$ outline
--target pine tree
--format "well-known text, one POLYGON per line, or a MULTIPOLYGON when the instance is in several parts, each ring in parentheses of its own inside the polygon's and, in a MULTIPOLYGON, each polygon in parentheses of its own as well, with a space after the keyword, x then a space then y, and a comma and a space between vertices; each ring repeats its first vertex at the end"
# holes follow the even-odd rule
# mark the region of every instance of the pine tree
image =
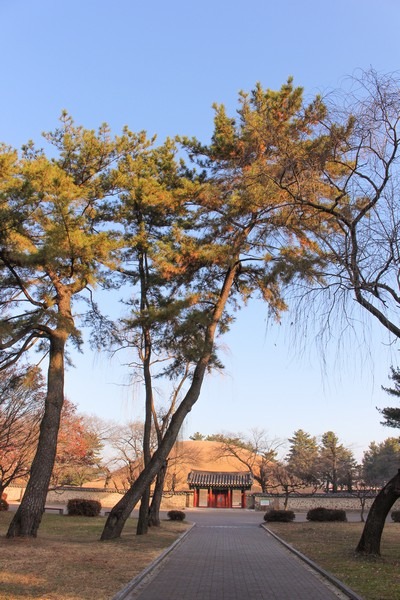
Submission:
POLYGON ((321 110, 319 100, 304 109, 302 105, 302 90, 289 82, 276 92, 256 88, 251 97, 241 95, 238 121, 228 118, 223 107, 216 107, 214 135, 208 147, 195 140, 183 139, 184 147, 195 163, 195 169, 186 173, 193 179, 194 189, 186 190, 180 209, 187 216, 180 235, 173 228, 170 242, 162 240, 163 250, 154 261, 160 260, 159 269, 171 269, 170 277, 179 293, 183 293, 184 310, 167 317, 174 324, 169 330, 175 335, 165 337, 170 349, 177 352, 179 359, 174 366, 182 370, 182 358, 191 363, 187 387, 158 448, 137 480, 111 512, 102 535, 102 540, 119 537, 127 518, 147 487, 165 463, 185 418, 199 397, 205 375, 212 367, 222 367, 217 355, 217 338, 228 330, 234 319, 234 311, 253 296, 261 296, 276 319, 286 307, 281 288, 297 277, 317 276, 319 261, 318 248, 310 243, 302 225, 303 216, 292 211, 288 205, 286 193, 282 193, 267 175, 262 181, 257 178, 260 164, 270 165, 271 174, 276 172, 276 138, 280 136, 300 136, 316 119, 321 110))
POLYGON ((47 158, 44 151, 35 149, 32 143, 23 148, 22 156, 3 148, 0 158, 1 171, 0 286, 0 369, 15 363, 33 347, 48 359, 47 391, 37 450, 33 460, 25 495, 9 527, 8 536, 37 536, 55 457, 60 418, 64 397, 64 374, 66 346, 69 341, 79 348, 82 342, 75 315, 74 305, 87 293, 90 302, 90 291, 103 276, 105 268, 112 264, 117 245, 115 237, 99 225, 101 205, 114 186, 113 174, 114 164, 130 145, 138 145, 138 139, 126 134, 120 138, 112 139, 106 125, 102 126, 97 133, 75 126, 68 114, 62 114, 61 127, 54 132, 44 135, 56 157, 47 158))
POLYGON ((318 480, 318 444, 316 438, 303 430, 301 429, 295 431, 292 437, 288 439, 290 446, 286 459, 287 463, 287 469, 290 474, 296 477, 301 481, 310 485, 315 485, 318 480))
MULTIPOLYGON (((383 425, 395 428, 400 428, 400 408, 394 407, 387 407, 379 411, 384 417, 383 425)), ((382 386, 382 389, 389 394, 398 398, 400 395, 400 371, 397 367, 395 370, 392 366, 390 377, 394 384, 394 388, 387 388, 382 386)))

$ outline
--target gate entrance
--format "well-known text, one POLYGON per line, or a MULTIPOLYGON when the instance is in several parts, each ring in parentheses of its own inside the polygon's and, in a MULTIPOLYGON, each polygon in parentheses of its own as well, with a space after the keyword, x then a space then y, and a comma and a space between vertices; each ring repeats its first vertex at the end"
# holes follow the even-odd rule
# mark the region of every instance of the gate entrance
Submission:
POLYGON ((249 490, 253 482, 253 478, 250 472, 239 472, 230 473, 222 472, 190 471, 188 478, 189 487, 194 490, 193 507, 216 508, 245 508, 245 490, 249 490))

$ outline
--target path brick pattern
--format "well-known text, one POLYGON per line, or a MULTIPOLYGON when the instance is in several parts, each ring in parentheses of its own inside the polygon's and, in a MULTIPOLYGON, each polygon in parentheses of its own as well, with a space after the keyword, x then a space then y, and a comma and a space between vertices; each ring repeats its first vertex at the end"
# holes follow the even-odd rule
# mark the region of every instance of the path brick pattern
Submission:
POLYGON ((205 522, 196 525, 177 549, 173 551, 153 576, 129 595, 129 600, 292 600, 337 600, 345 597, 289 551, 257 524, 249 524, 243 523, 218 525, 215 521, 209 524, 205 522))

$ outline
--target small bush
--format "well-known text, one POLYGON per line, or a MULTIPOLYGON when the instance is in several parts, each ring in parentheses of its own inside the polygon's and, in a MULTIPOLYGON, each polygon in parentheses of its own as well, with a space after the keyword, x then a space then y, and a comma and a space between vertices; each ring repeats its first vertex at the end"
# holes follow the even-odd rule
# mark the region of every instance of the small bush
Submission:
POLYGON ((173 521, 184 521, 186 516, 184 512, 179 510, 170 510, 167 514, 168 518, 173 521))
POLYGON ((306 519, 310 521, 325 522, 332 522, 334 521, 343 522, 347 521, 346 512, 341 509, 329 509, 321 507, 317 507, 308 511, 306 519))
POLYGON ((0 511, 8 511, 9 505, 5 498, 0 498, 0 511))
POLYGON ((75 516, 79 516, 94 517, 99 515, 101 510, 101 504, 98 500, 78 499, 72 499, 68 501, 67 506, 68 515, 75 516))
POLYGON ((394 522, 399 523, 400 521, 400 510, 395 510, 391 512, 391 517, 394 522))
POLYGON ((295 518, 295 513, 290 510, 270 510, 265 513, 264 517, 264 521, 269 522, 292 522, 295 518))

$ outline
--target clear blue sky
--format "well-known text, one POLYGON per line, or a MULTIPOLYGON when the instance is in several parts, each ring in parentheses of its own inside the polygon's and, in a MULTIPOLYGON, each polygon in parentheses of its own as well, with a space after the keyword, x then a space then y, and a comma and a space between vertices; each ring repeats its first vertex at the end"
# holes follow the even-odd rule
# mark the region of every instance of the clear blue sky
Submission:
MULTIPOLYGON (((308 96, 336 88, 359 69, 371 68, 384 73, 400 69, 398 34, 400 7, 399 0, 337 0, 328 4, 317 0, 205 0, 195 3, 184 0, 112 0, 71 0, 59 3, 53 0, 0 0, 0 21, 2 53, 0 108, 0 141, 18 147, 29 139, 39 142, 41 132, 54 129, 62 109, 67 109, 78 123, 92 129, 106 120, 117 134, 125 123, 134 131, 145 130, 161 139, 178 134, 195 135, 206 142, 212 129, 212 102, 224 102, 230 111, 235 110, 238 90, 250 90, 258 80, 266 87, 278 88, 291 74, 308 96)), ((366 343, 346 340, 338 354, 336 343, 329 352, 326 373, 310 337, 304 355, 296 354, 289 329, 284 326, 266 327, 264 306, 255 303, 243 312, 226 341, 226 375, 210 377, 183 433, 248 430, 253 427, 266 428, 271 437, 287 438, 299 427, 316 436, 331 428, 359 454, 373 440, 380 441, 397 432, 379 426, 379 415, 374 407, 390 404, 390 399, 379 387, 388 383, 389 364, 396 364, 397 349, 385 346, 379 328, 373 327, 366 343)), ((138 389, 126 387, 125 371, 101 356, 93 356, 87 347, 85 356, 76 358, 77 368, 67 373, 67 394, 80 410, 119 420, 135 415, 140 402, 138 389)))

